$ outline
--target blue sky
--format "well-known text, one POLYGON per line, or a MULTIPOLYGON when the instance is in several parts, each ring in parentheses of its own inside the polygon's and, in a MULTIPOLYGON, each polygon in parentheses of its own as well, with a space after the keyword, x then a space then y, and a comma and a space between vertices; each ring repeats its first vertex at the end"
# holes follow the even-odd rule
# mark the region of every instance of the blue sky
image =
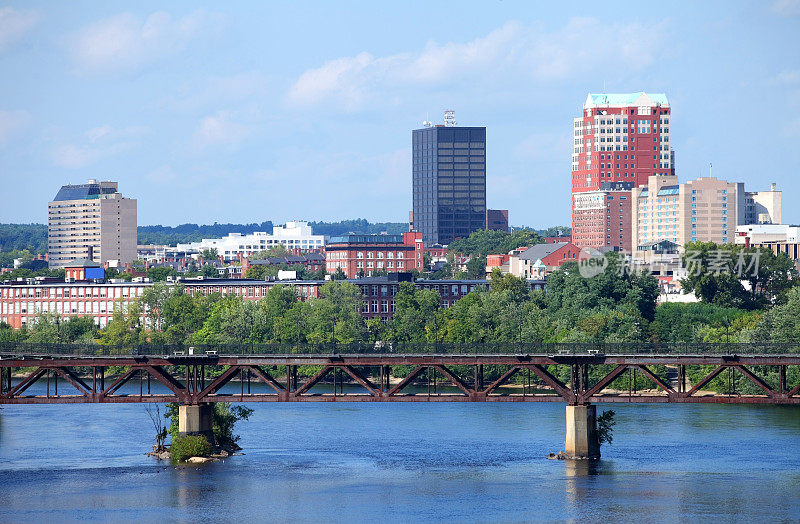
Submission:
POLYGON ((706 175, 711 161, 714 175, 764 190, 773 181, 784 191, 784 221, 800 223, 800 154, 800 0, 737 2, 502 2, 278 2, 267 4, 236 2, 40 2, 0 3, 0 222, 46 222, 46 205, 64 182, 80 183, 90 178, 118 180, 122 192, 139 200, 139 224, 331 220, 361 217, 376 221, 405 221, 411 205, 410 133, 427 118, 440 123, 444 109, 454 109, 460 125, 486 125, 488 207, 510 209, 511 224, 541 226, 570 223, 571 126, 588 92, 666 92, 673 108, 672 138, 680 180, 706 175))

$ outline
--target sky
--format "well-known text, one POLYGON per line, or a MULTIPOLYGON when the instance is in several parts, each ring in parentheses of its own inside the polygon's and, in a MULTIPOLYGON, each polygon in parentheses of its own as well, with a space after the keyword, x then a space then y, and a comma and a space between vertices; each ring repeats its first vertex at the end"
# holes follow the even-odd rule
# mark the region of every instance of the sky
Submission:
POLYGON ((510 210, 511 225, 544 227, 570 223, 572 124, 589 92, 665 92, 672 107, 671 135, 680 182, 711 174, 759 191, 775 181, 783 192, 783 221, 800 224, 800 9, 800 0, 676 2, 407 1, 403 2, 4 2, 0 0, 0 222, 46 222, 47 205, 62 184, 98 179, 118 181, 123 195, 138 199, 139 225, 365 218, 372 221, 406 222, 411 205, 411 131, 427 120, 441 124, 444 110, 452 109, 459 124, 487 127, 487 206, 510 210))

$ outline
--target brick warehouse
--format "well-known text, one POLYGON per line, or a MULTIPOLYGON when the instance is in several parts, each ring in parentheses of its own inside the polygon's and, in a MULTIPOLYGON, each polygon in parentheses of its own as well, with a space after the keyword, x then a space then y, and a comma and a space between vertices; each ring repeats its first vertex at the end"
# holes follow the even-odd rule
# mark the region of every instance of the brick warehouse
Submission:
MULTIPOLYGON (((0 322, 4 322, 17 329, 23 326, 34 323, 37 315, 43 312, 54 313, 65 319, 74 316, 90 316, 101 329, 109 324, 115 311, 126 311, 128 306, 154 284, 143 279, 137 282, 90 280, 69 282, 64 280, 41 277, 37 279, 8 281, 0 283, 0 322)), ((418 289, 429 289, 439 294, 441 307, 447 307, 478 287, 486 285, 486 280, 412 280, 410 274, 396 273, 391 275, 348 280, 359 287, 364 297, 364 306, 361 312, 365 318, 379 318, 387 322, 392 318, 394 311, 394 297, 403 281, 413 282, 418 289)), ((270 288, 277 285, 286 285, 294 287, 299 300, 307 300, 319 297, 319 289, 326 281, 320 280, 293 281, 236 279, 208 279, 196 278, 167 283, 183 285, 187 294, 238 296, 245 300, 258 300, 266 296, 270 288)))

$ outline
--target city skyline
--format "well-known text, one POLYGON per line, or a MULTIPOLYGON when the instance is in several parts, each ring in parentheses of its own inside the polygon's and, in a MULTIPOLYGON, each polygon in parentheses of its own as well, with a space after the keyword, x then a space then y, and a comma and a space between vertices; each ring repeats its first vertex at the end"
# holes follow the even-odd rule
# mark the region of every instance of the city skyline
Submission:
MULTIPOLYGON (((140 224, 161 224, 343 219, 357 217, 404 222, 411 205, 411 131, 427 119, 440 124, 443 110, 454 109, 460 126, 487 126, 487 208, 510 209, 511 224, 541 226, 570 223, 571 120, 589 92, 666 92, 675 118, 671 132, 680 182, 711 174, 762 191, 775 181, 790 201, 800 192, 796 159, 787 153, 800 135, 800 59, 793 51, 800 42, 800 6, 795 1, 737 3, 724 6, 676 4, 666 14, 655 6, 639 6, 634 13, 619 4, 579 5, 566 14, 520 3, 474 4, 462 18, 444 6, 386 6, 377 14, 356 3, 333 6, 220 6, 212 3, 162 9, 156 3, 65 6, 40 2, 0 4, 0 71, 16 80, 0 86, 0 170, 7 193, 16 196, 0 209, 0 222, 46 222, 46 203, 56 187, 89 179, 115 180, 140 202, 140 224), (290 30, 299 19, 316 37, 312 43, 290 30), (174 206, 176 192, 191 205, 174 206)), ((784 222, 800 223, 800 213, 787 206, 784 222)))

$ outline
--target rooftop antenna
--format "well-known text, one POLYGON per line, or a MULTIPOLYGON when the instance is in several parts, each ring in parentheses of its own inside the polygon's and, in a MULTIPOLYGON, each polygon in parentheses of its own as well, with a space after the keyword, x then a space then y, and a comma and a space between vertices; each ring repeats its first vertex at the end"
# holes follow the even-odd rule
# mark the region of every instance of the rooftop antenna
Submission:
POLYGON ((422 123, 423 127, 428 128, 432 127, 433 124, 432 123, 429 119, 429 114, 430 113, 426 112, 426 118, 422 123))
POLYGON ((454 114, 454 110, 446 110, 444 113, 444 126, 447 127, 455 127, 457 124, 454 114))

